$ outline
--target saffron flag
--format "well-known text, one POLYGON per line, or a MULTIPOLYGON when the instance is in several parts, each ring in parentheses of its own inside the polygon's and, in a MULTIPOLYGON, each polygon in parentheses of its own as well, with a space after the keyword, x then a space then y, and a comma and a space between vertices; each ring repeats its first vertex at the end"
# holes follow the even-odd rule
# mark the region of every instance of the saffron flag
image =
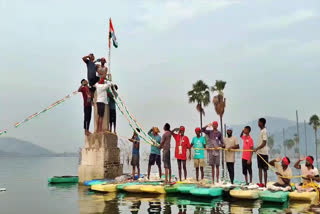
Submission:
POLYGON ((109 24, 109 49, 111 46, 111 40, 112 38, 113 46, 116 48, 118 48, 118 44, 115 34, 114 29, 113 27, 111 18, 110 17, 109 24))

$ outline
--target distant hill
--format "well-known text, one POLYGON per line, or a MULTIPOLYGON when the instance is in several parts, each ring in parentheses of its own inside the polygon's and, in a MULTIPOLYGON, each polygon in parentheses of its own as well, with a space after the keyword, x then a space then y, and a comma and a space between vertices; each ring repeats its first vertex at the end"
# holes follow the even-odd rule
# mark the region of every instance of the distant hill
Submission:
POLYGON ((47 149, 29 142, 27 141, 22 140, 14 138, 1 137, 0 140, 0 156, 47 156, 51 157, 56 156, 76 156, 77 154, 66 153, 58 154, 51 151, 47 149))

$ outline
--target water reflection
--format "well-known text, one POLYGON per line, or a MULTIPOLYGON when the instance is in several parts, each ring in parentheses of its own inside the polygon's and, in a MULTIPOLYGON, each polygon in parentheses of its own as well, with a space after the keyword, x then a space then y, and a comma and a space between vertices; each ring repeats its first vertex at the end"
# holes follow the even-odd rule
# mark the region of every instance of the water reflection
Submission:
POLYGON ((118 193, 98 194, 90 191, 85 187, 79 187, 78 196, 78 200, 80 213, 87 214, 100 214, 104 213, 108 214, 129 213, 136 214, 140 213, 159 214, 161 213, 166 214, 176 213, 181 214, 191 214, 209 213, 213 214, 232 213, 236 214, 259 213, 300 213, 312 210, 312 212, 319 211, 319 207, 310 208, 310 204, 306 203, 286 203, 282 204, 272 203, 263 203, 258 200, 253 201, 247 200, 235 200, 227 197, 221 198, 206 198, 194 197, 187 195, 159 195, 118 193))

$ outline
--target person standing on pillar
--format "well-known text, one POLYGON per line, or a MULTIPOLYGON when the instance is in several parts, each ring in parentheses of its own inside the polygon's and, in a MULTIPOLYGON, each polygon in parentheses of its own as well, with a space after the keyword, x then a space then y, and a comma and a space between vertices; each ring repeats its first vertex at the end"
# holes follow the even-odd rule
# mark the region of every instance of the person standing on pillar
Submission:
POLYGON ((132 168, 132 176, 134 181, 135 179, 135 168, 137 168, 137 179, 139 179, 140 175, 140 163, 139 165, 140 159, 139 151, 140 145, 140 139, 137 134, 138 133, 134 132, 132 138, 128 140, 131 141, 133 143, 132 154, 131 164, 132 168))
POLYGON ((152 167, 155 163, 158 167, 159 171, 159 174, 160 180, 162 175, 161 168, 161 160, 160 149, 161 137, 159 134, 160 131, 159 128, 155 127, 153 127, 148 133, 154 141, 155 143, 156 141, 157 145, 151 145, 151 152, 149 157, 148 168, 148 179, 150 179, 151 165, 152 167))
POLYGON ((187 170, 186 166, 187 154, 187 148, 189 151, 189 160, 191 160, 191 146, 188 137, 184 135, 185 131, 185 127, 184 126, 180 126, 180 128, 177 128, 172 131, 172 135, 176 142, 175 152, 175 156, 177 160, 179 174, 179 178, 181 182, 182 181, 182 177, 181 166, 182 165, 184 173, 184 178, 186 181, 187 177, 187 170), (179 133, 177 134, 173 133, 177 131, 179 131, 179 133))
POLYGON ((93 53, 91 53, 88 55, 83 57, 82 60, 86 63, 87 67, 87 77, 89 84, 90 87, 92 87, 100 80, 98 76, 96 75, 97 69, 97 67, 94 60, 95 60, 95 57, 93 53))
POLYGON ((92 100, 90 91, 88 85, 88 81, 84 79, 81 80, 81 85, 78 90, 78 92, 81 92, 83 97, 84 105, 84 125, 85 135, 87 136, 91 134, 89 130, 91 118, 92 110, 92 100))
POLYGON ((219 175, 220 157, 220 152, 218 148, 220 147, 224 147, 224 144, 222 135, 220 131, 218 131, 218 123, 219 122, 215 121, 214 122, 209 124, 201 129, 201 131, 205 133, 208 137, 209 141, 208 139, 207 148, 209 149, 207 152, 208 164, 211 166, 212 170, 212 184, 214 184, 215 176, 218 183, 219 183, 219 179, 220 173, 219 175), (208 127, 213 127, 213 130, 207 130, 208 127))
POLYGON ((107 91, 108 89, 111 85, 112 84, 108 81, 105 83, 106 74, 103 74, 99 82, 95 84, 95 85, 97 92, 97 102, 96 102, 98 114, 97 128, 97 132, 100 133, 104 131, 102 129, 103 125, 103 121, 105 110, 105 105, 109 104, 108 103, 108 98, 107 91))
MULTIPOLYGON (((97 69, 98 77, 102 78, 101 77, 101 76, 108 73, 108 69, 105 65, 106 63, 106 59, 102 57, 102 58, 97 60, 98 62, 99 60, 101 64, 99 65, 100 64, 95 65, 97 66, 97 69)), ((107 79, 109 80, 108 77, 107 79)))
POLYGON ((236 137, 232 135, 233 133, 233 129, 230 127, 228 127, 227 130, 227 136, 228 137, 224 138, 225 149, 226 147, 225 156, 225 160, 229 174, 231 183, 233 184, 234 180, 234 172, 235 156, 235 152, 230 150, 235 149, 239 149, 239 146, 238 141, 236 137))
POLYGON ((204 177, 204 168, 205 164, 204 157, 204 150, 206 147, 206 141, 205 137, 201 136, 201 131, 200 127, 195 129, 196 137, 193 138, 191 143, 191 147, 194 147, 195 151, 194 158, 194 166, 196 170, 196 180, 199 181, 199 169, 200 167, 201 174, 201 178, 203 181, 204 177))
POLYGON ((171 183, 171 159, 170 152, 172 131, 170 131, 170 124, 166 123, 163 128, 165 132, 162 137, 161 142, 160 149, 163 149, 163 160, 165 171, 165 184, 171 183))

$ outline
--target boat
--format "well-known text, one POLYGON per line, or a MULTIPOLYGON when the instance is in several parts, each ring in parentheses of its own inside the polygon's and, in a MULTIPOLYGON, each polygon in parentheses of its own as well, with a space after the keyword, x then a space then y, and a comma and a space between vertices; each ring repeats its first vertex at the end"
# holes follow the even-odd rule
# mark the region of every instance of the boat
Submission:
POLYGON ((55 176, 53 177, 48 179, 48 182, 53 184, 58 183, 78 183, 79 181, 78 176, 55 176))
POLYGON ((179 183, 181 184, 177 187, 179 192, 185 194, 190 194, 190 191, 193 189, 197 187, 197 185, 195 184, 179 183))
POLYGON ((147 193, 160 194, 165 194, 166 192, 164 188, 164 186, 160 185, 143 185, 140 189, 143 193, 147 193))
POLYGON ((259 198, 259 192, 261 192, 257 189, 248 190, 238 189, 232 189, 234 190, 230 190, 230 196, 234 198, 241 199, 247 199, 254 200, 259 198))
POLYGON ((318 199, 318 195, 317 192, 303 192, 293 191, 295 192, 290 192, 289 195, 289 199, 293 201, 302 201, 309 202, 313 203, 314 202, 318 199))
POLYGON ((172 185, 166 185, 164 188, 167 194, 168 193, 179 193, 179 192, 178 188, 180 184, 174 184, 172 185))
POLYGON ((270 202, 283 203, 288 201, 289 192, 279 191, 272 191, 266 190, 264 191, 260 191, 259 194, 259 199, 263 201, 270 202))
POLYGON ((0 192, 6 191, 6 188, 0 188, 0 192))
POLYGON ((151 182, 147 181, 149 182, 134 182, 122 183, 117 185, 117 190, 120 191, 125 191, 124 188, 125 187, 135 185, 158 185, 162 183, 160 182, 151 182))
POLYGON ((91 188, 91 190, 99 192, 116 192, 117 190, 117 184, 95 184, 97 185, 92 185, 91 188))
POLYGON ((145 186, 142 184, 137 184, 135 185, 127 185, 123 187, 123 191, 131 193, 142 193, 141 187, 145 186))
POLYGON ((191 194, 195 196, 208 197, 217 197, 222 195, 223 193, 223 188, 210 188, 196 187, 198 188, 193 188, 190 192, 191 194))
POLYGON ((105 184, 113 181, 114 180, 100 179, 96 179, 94 180, 84 181, 83 185, 84 184, 86 186, 88 186, 100 184, 105 184))

